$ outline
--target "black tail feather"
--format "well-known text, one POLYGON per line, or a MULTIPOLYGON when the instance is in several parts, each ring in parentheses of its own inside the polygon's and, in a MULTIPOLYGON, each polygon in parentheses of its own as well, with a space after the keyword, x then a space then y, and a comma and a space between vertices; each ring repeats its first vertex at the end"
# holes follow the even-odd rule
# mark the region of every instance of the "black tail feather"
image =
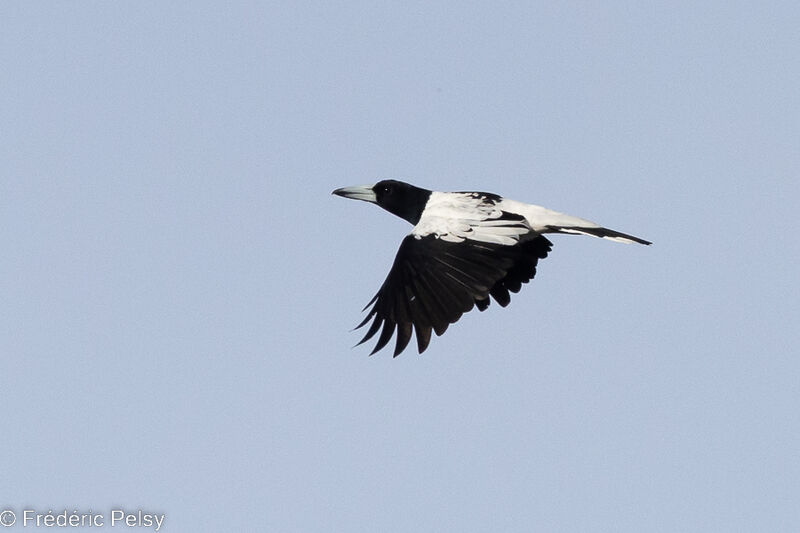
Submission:
POLYGON ((555 232, 578 233, 595 236, 601 238, 620 238, 629 240, 644 245, 650 245, 652 242, 627 234, 606 228, 600 227, 566 226, 547 226, 550 230, 555 232))

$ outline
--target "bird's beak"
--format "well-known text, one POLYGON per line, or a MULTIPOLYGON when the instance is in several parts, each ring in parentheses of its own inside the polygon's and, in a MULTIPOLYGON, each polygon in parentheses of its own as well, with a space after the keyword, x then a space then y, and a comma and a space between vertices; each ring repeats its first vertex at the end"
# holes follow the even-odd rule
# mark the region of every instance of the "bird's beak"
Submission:
POLYGON ((334 190, 332 194, 347 198, 365 201, 373 203, 377 202, 376 196, 371 186, 355 186, 351 187, 346 187, 334 190))

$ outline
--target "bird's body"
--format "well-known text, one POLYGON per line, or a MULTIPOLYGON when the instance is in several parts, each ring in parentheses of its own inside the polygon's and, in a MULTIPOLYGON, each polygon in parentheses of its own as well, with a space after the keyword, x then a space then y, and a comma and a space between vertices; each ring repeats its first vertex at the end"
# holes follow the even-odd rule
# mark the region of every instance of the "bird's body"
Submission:
POLYGON ((474 306, 483 312, 489 305, 490 297, 505 307, 510 301, 509 292, 516 292, 535 275, 538 260, 547 256, 553 244, 542 234, 553 233, 583 234, 626 243, 652 244, 642 239, 605 228, 592 222, 537 206, 503 198, 495 194, 478 192, 436 192, 393 180, 383 180, 372 186, 351 187, 335 190, 333 194, 374 203, 415 225, 410 234, 403 240, 387 279, 367 307, 373 305, 360 327, 374 319, 361 344, 382 330, 373 354, 386 345, 396 330, 397 338, 394 355, 399 355, 406 347, 412 335, 412 326, 416 335, 419 354, 427 348, 432 329, 438 336, 474 306))

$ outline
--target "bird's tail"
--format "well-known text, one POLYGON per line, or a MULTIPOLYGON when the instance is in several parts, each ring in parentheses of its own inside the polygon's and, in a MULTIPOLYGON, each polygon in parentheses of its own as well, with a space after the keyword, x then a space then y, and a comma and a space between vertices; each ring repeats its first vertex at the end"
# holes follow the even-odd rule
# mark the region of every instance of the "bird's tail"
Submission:
POLYGON ((526 218, 532 228, 539 233, 555 233, 582 234, 624 243, 637 243, 647 245, 652 244, 649 241, 627 234, 606 228, 588 220, 555 211, 539 206, 504 200, 502 206, 506 210, 521 214, 526 218))
POLYGON ((548 225, 546 232, 588 235, 596 237, 624 243, 637 243, 647 245, 653 244, 651 242, 628 234, 626 234, 590 223, 592 225, 580 226, 562 226, 548 225))

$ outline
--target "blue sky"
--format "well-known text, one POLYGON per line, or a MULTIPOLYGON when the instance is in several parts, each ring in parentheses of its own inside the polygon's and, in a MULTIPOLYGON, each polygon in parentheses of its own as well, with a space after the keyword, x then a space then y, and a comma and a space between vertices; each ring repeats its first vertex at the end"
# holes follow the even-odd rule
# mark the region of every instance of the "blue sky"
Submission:
POLYGON ((800 386, 797 198, 800 191, 800 9, 795 2, 348 3, 7 2, 0 5, 0 227, 0 342, 4 431, 0 443, 0 507, 19 511, 141 509, 166 514, 163 531, 797 531, 800 526, 800 386), (554 250, 510 307, 466 315, 420 357, 410 350, 397 359, 353 346, 361 309, 377 290, 409 225, 373 206, 330 196, 331 189, 396 177, 435 190, 484 190, 574 214, 653 241, 653 247, 620 245, 586 237, 554 236, 554 250))

